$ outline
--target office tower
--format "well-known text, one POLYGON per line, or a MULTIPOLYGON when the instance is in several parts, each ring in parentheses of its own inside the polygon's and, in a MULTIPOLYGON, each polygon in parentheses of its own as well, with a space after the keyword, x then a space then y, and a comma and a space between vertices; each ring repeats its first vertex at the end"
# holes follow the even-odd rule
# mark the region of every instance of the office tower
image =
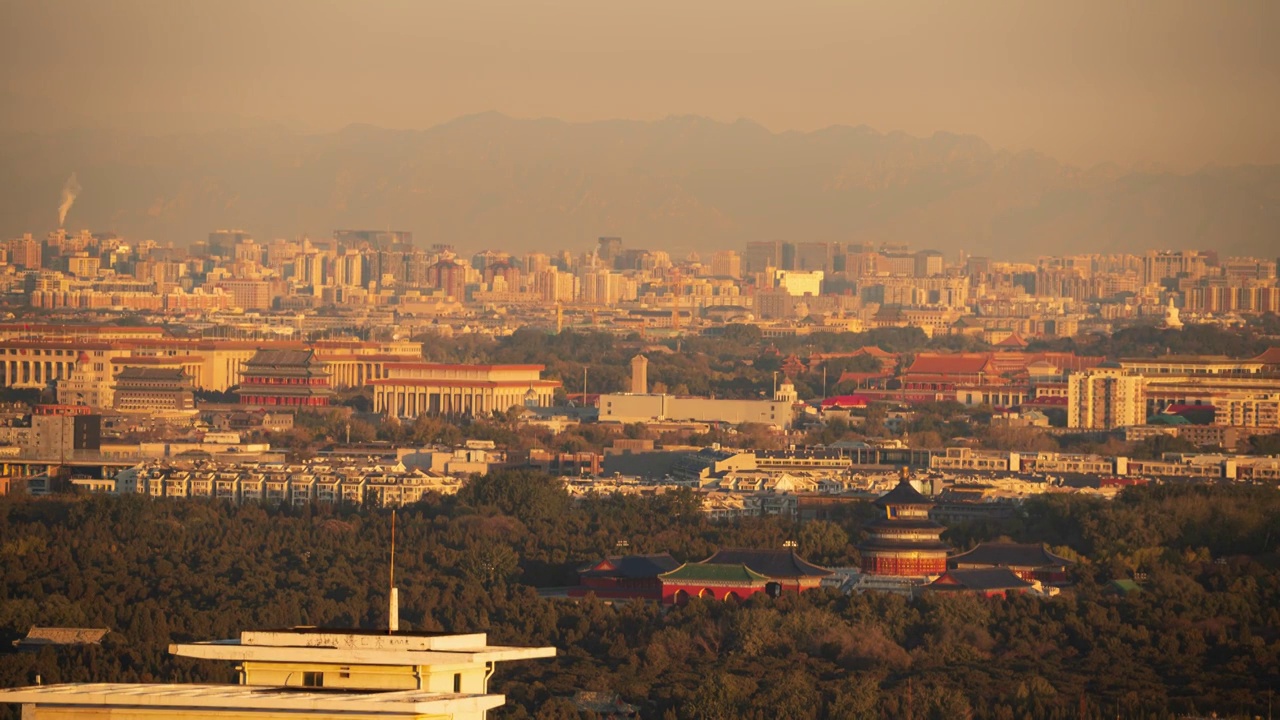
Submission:
POLYGON ((758 241, 747 243, 742 256, 743 273, 758 273, 765 272, 769 269, 783 269, 783 243, 779 241, 758 241))
POLYGON ((717 251, 713 256, 711 264, 711 273, 715 276, 722 277, 741 278, 742 272, 742 257, 735 251, 717 251))
POLYGON ((209 233, 206 248, 208 255, 212 257, 231 258, 234 254, 235 247, 241 243, 252 240, 251 235, 243 230, 234 229, 232 230, 217 230, 209 233))
POLYGON ((935 250, 923 250, 915 254, 914 267, 914 275, 917 277, 930 277, 943 274, 944 268, 944 256, 939 252, 935 250))
POLYGON ((597 257, 606 263, 606 266, 612 268, 615 259, 621 254, 622 248, 622 238, 613 236, 603 236, 598 238, 597 257))
POLYGON ((796 243, 794 253, 794 261, 792 269, 803 272, 820 271, 826 273, 832 272, 834 268, 835 244, 823 242, 796 243))
POLYGON ((334 230, 333 238, 338 245, 348 248, 357 248, 366 247, 379 250, 406 252, 413 250, 413 233, 408 231, 372 230, 347 230, 334 230))

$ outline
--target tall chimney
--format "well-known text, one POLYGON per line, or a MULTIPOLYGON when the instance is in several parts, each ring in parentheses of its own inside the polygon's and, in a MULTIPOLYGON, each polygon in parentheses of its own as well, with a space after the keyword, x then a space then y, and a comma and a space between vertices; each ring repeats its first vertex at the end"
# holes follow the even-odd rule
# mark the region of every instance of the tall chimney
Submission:
POLYGON ((631 361, 631 368, 632 372, 631 383, 631 394, 648 394, 647 375, 647 367, 648 363, 647 358, 642 355, 636 355, 631 361))

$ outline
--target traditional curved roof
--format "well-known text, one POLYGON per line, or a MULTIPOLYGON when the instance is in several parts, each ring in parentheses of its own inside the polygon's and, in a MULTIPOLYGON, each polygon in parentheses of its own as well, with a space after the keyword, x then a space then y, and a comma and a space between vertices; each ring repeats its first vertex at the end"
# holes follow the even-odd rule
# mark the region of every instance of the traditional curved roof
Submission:
POLYGON ((748 583, 767 583, 771 578, 753 571, 744 564, 713 564, 705 562, 698 563, 685 563, 676 569, 658 576, 666 582, 748 583))
POLYGON ((969 551, 957 554, 948 558, 948 564, 984 565, 995 567, 1031 568, 1072 565, 1073 561, 1050 552, 1043 544, 1026 544, 997 542, 981 543, 969 551))
POLYGON ((327 364, 315 356, 314 350, 308 349, 259 349, 250 359, 245 361, 245 370, 264 368, 293 368, 306 370, 313 373, 318 370, 322 372, 327 364))
POLYGON ((982 569, 950 569, 926 588, 930 590, 962 590, 979 591, 1024 590, 1034 585, 1018 577, 1016 573, 1006 568, 984 568, 982 569))
POLYGON ((709 564, 741 564, 754 571, 770 578, 823 577, 833 574, 831 571, 808 562, 797 555, 794 550, 722 549, 703 562, 709 564))
POLYGON ((1253 358, 1253 361, 1271 365, 1280 365, 1280 347, 1271 347, 1255 358, 1253 358))
POLYGON ((973 374, 986 372, 991 358, 989 353, 919 353, 908 370, 906 374, 973 374))
POLYGON ((179 383, 191 379, 182 368, 132 367, 126 366, 116 376, 116 381, 159 381, 179 383))
POLYGON ((872 503, 881 508, 898 505, 933 505, 934 503, 914 488, 906 479, 902 479, 893 489, 872 503))
POLYGON ((995 343, 994 347, 1010 347, 1025 348, 1029 343, 1018 334, 1019 333, 1014 332, 999 342, 995 343))
POLYGON ((616 556, 607 557, 602 561, 579 572, 582 577, 646 578, 652 578, 680 567, 680 563, 667 553, 660 554, 616 556))

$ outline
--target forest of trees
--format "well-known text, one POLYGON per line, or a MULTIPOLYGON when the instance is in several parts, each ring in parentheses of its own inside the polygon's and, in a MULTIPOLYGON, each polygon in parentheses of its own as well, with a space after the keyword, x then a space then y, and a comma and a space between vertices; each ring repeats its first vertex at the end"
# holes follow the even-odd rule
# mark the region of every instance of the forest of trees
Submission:
MULTIPOLYGON (((558 658, 501 665, 491 689, 509 696, 499 718, 580 718, 567 699, 577 689, 612 690, 653 718, 1167 718, 1189 713, 1266 717, 1271 693, 1280 687, 1280 498, 1274 487, 1162 486, 1129 489, 1113 502, 1067 495, 1031 499, 1012 521, 952 526, 944 537, 958 548, 1001 537, 1041 543, 1078 559, 1071 589, 1054 598, 1019 596, 1003 600, 951 595, 914 599, 874 594, 848 596, 829 590, 728 604, 695 600, 680 608, 540 598, 535 588, 573 584, 576 567, 610 553, 625 539, 631 552, 670 552, 680 560, 702 560, 720 546, 777 547, 793 539, 807 558, 832 565, 854 564, 870 506, 854 503, 840 519, 801 524, 773 517, 712 525, 689 492, 649 498, 600 497, 573 502, 553 477, 511 471, 474 480, 456 497, 435 497, 399 512, 397 574, 404 626, 416 630, 488 631, 493 642, 557 646, 558 658), (1141 591, 1119 596, 1106 591, 1110 579, 1144 577, 1141 591)), ((231 666, 166 656, 168 642, 233 637, 241 630, 305 624, 335 627, 384 626, 390 512, 316 506, 297 508, 134 497, 0 498, 0 686, 69 681, 235 681, 231 666), (102 646, 16 653, 9 643, 35 624, 111 628, 102 646)))

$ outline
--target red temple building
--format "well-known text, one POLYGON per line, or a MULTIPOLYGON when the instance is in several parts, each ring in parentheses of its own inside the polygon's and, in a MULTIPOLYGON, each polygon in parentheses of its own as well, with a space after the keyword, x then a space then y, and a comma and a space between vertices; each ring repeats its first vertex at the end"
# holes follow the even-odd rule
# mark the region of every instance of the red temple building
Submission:
POLYGON ((316 357, 312 349, 300 350, 258 350, 253 357, 243 364, 241 385, 236 391, 243 405, 299 407, 322 407, 328 405, 333 394, 327 365, 316 357))
POLYGON ((895 488, 875 501, 874 505, 884 510, 885 516, 869 524, 866 528, 870 536, 859 548, 863 559, 862 569, 865 574, 911 578, 937 577, 946 571, 948 546, 939 539, 944 527, 929 517, 929 510, 934 503, 913 488, 905 476, 895 488))
POLYGON ((1025 581, 1037 581, 1047 584, 1061 584, 1067 582, 1066 567, 1075 563, 1051 552, 1042 544, 1025 544, 997 542, 979 544, 971 550, 954 555, 947 559, 947 567, 960 570, 1006 568, 1025 581))
POLYGON ((1033 584, 1021 578, 1014 572, 1006 568, 983 568, 981 569, 952 569, 945 572, 937 579, 924 588, 929 591, 960 592, 982 595, 988 597, 1005 597, 1010 593, 1027 592, 1033 590, 1033 584))
POLYGON ((799 557, 793 550, 754 550, 731 549, 720 551, 704 561, 684 564, 674 570, 660 575, 662 603, 671 604, 682 604, 692 597, 712 598, 719 600, 741 600, 760 592, 776 596, 785 591, 801 591, 818 587, 823 579, 833 574, 830 570, 812 564, 799 557))
POLYGON ((991 353, 934 353, 922 352, 917 355, 911 366, 904 371, 901 378, 902 387, 907 390, 924 390, 952 392, 960 385, 1000 384, 1006 382, 991 365, 991 353))
POLYGON ((592 592, 599 598, 621 599, 619 598, 658 600, 662 599, 662 582, 658 577, 679 567, 680 563, 666 553, 649 555, 611 556, 579 570, 580 586, 567 591, 570 597, 582 597, 592 592))
POLYGON ((1031 365, 1051 364, 1058 372, 1078 371, 1099 365, 1105 359, 1099 356, 1078 356, 1073 353, 1055 352, 1028 353, 1005 347, 998 351, 979 353, 949 353, 921 352, 901 375, 902 387, 907 390, 926 390, 951 394, 959 387, 978 386, 997 386, 1027 383, 1031 365))

